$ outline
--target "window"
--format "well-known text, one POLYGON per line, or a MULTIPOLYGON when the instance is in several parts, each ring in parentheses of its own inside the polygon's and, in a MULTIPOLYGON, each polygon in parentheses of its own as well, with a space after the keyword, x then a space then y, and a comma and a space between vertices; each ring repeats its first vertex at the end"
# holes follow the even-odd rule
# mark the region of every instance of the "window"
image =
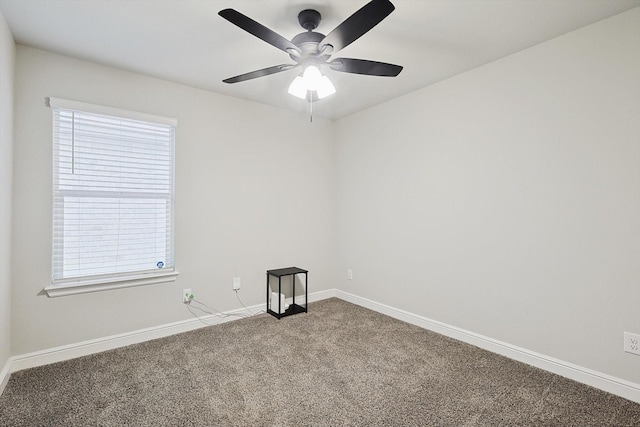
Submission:
POLYGON ((53 218, 52 283, 45 289, 49 296, 55 296, 175 280, 173 223, 174 201, 174 151, 176 120, 60 99, 50 98, 49 103, 53 112, 53 218))

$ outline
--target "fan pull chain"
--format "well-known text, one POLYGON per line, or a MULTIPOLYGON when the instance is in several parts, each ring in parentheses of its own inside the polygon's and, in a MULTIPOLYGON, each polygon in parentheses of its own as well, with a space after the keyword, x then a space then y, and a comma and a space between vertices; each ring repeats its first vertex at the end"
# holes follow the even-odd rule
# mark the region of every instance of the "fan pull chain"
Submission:
POLYGON ((313 121, 313 106, 312 108, 313 103, 312 96, 309 96, 309 104, 310 120, 311 124, 313 121))

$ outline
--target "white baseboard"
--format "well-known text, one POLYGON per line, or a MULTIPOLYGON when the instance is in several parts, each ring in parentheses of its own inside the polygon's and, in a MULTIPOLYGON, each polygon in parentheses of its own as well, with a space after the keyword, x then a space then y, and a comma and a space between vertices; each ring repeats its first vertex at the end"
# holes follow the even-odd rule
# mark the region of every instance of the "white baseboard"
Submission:
MULTIPOLYGON (((308 293, 309 303, 326 299, 333 297, 336 297, 336 289, 331 289, 329 290, 321 291, 309 294, 308 293)), ((288 298, 284 301, 289 304, 293 303, 292 298, 288 298)), ((262 310, 266 309, 266 305, 264 303, 262 306, 262 310)), ((298 302, 300 302, 299 297, 297 297, 298 302)))
POLYGON ((12 358, 9 358, 6 362, 3 368, 0 372, 0 395, 1 395, 9 380, 12 370, 12 358))
MULTIPOLYGON (((5 367, 10 373, 34 367, 41 366, 109 350, 160 338, 197 329, 211 325, 224 323, 238 318, 233 316, 221 317, 214 315, 200 316, 200 320, 194 318, 130 332, 62 346, 21 355, 13 356, 7 364, 9 368, 5 367)), ((309 302, 317 301, 335 296, 335 290, 326 290, 309 294, 309 302)), ((256 313, 266 310, 266 303, 246 307, 252 312, 256 313)), ((219 313, 219 315, 225 314, 230 315, 247 313, 245 308, 219 313)))
POLYGON ((640 404, 640 385, 602 373, 541 354, 437 321, 345 292, 340 290, 335 290, 336 297, 355 304, 406 322, 504 356, 539 368, 622 397, 640 404))

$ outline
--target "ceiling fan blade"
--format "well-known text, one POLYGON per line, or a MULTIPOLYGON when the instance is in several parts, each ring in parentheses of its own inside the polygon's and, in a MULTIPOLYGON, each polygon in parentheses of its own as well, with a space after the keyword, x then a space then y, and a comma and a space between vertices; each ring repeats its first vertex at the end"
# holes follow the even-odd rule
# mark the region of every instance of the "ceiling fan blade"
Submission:
POLYGON ((282 64, 280 65, 274 66, 254 71, 233 77, 229 78, 223 80, 224 83, 235 83, 253 79, 269 75, 280 72, 289 70, 298 66, 299 65, 287 64, 282 64))
POLYGON ((349 58, 337 58, 327 63, 331 69, 336 71, 350 73, 377 76, 382 76, 395 77, 402 71, 403 67, 398 65, 374 61, 349 58))
POLYGON ((326 44, 334 47, 330 53, 334 53, 344 48, 359 38, 374 27, 390 14, 395 8, 389 0, 372 0, 340 24, 323 39, 318 45, 321 51, 326 44))
POLYGON ((288 53, 300 54, 301 52, 298 47, 282 36, 278 34, 261 24, 257 22, 237 11, 229 8, 219 12, 220 16, 232 23, 275 47, 288 53))

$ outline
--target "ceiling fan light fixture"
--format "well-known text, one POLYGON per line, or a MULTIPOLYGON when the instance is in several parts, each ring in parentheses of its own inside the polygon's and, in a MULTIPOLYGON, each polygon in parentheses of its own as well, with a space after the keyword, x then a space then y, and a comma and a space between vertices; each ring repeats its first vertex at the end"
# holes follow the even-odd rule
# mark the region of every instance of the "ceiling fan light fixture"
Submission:
POLYGON ((301 99, 306 99, 307 95, 307 88, 304 79, 300 76, 295 76, 297 77, 293 80, 288 89, 288 93, 301 99))
POLYGON ((314 91, 321 85, 322 75, 320 71, 316 66, 311 65, 306 67, 303 74, 303 79, 306 86, 307 90, 314 91))
POLYGON ((317 91, 318 98, 321 99, 331 95, 335 93, 336 91, 335 87, 332 83, 327 76, 322 76, 322 77, 318 86, 317 91))
POLYGON ((311 65, 313 66, 307 66, 301 77, 297 75, 288 88, 288 93, 301 99, 307 99, 309 92, 316 92, 317 98, 320 99, 334 94, 336 91, 335 87, 326 75, 322 75, 318 67, 311 65))

